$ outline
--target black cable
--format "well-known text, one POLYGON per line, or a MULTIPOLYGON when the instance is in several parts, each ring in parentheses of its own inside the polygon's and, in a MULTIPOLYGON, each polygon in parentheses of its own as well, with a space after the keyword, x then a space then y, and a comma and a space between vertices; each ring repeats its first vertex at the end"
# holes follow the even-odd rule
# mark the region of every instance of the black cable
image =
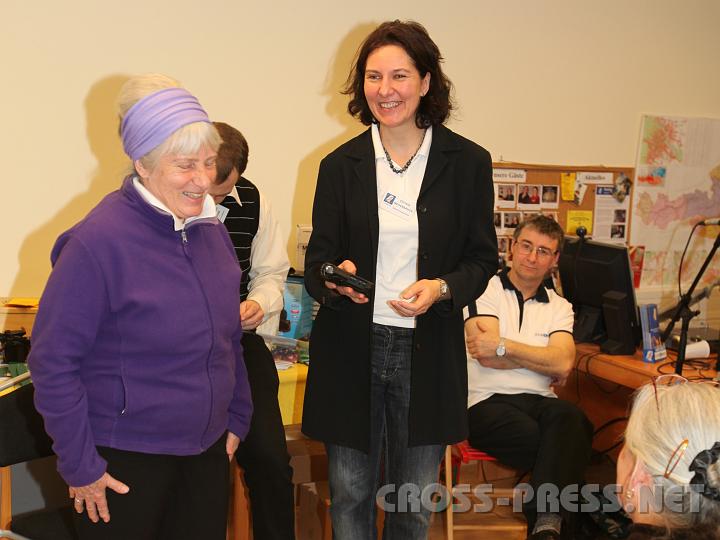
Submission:
MULTIPOLYGON (((683 368, 690 366, 700 373, 700 377, 694 377, 692 374, 682 375, 689 380, 710 379, 714 377, 707 377, 701 373, 704 370, 708 370, 712 369, 712 361, 699 360, 693 359, 695 360, 686 360, 683 365, 683 368)), ((658 366, 657 370, 660 375, 675 373, 676 360, 671 360, 658 366), (663 370, 667 367, 671 367, 671 371, 663 370)))
POLYGON ((623 385, 618 383, 610 383, 616 386, 612 389, 604 388, 600 383, 598 377, 591 373, 590 366, 591 361, 596 357, 604 353, 596 352, 591 354, 587 360, 586 367, 586 372, 590 379, 596 386, 600 391, 606 394, 612 394, 618 391, 623 385))
POLYGON ((682 298, 681 283, 681 277, 684 258, 693 235, 696 229, 702 222, 697 222, 692 228, 687 240, 685 247, 681 256, 680 262, 678 270, 678 299, 682 298))
POLYGON ((622 416, 624 417, 617 417, 606 422, 601 426, 594 431, 593 436, 594 437, 600 433, 600 432, 614 424, 625 421, 625 422, 628 421, 628 417, 622 416))
POLYGON ((575 376, 575 389, 576 399, 574 402, 575 405, 578 405, 582 399, 580 393, 580 372, 578 368, 583 359, 588 353, 583 353, 578 356, 576 352, 575 363, 573 369, 575 376))
POLYGON ((597 455, 598 455, 602 456, 607 454, 618 447, 623 444, 624 441, 620 440, 609 448, 599 451, 597 451, 597 455))
MULTIPOLYGON (((580 389, 580 372, 577 368, 577 364, 576 362, 575 369, 575 386, 576 400, 573 404, 577 405, 581 402, 580 389)), ((578 362, 579 364, 579 360, 578 358, 578 362)))
MULTIPOLYGON (((601 456, 606 455, 614 465, 614 461, 610 458, 608 454, 613 450, 619 446, 624 443, 624 437, 621 435, 618 441, 608 448, 600 451, 593 450, 593 456, 601 456)), ((593 435, 593 439, 602 431, 611 426, 617 423, 622 422, 627 422, 629 417, 617 417, 606 422, 601 426, 594 431, 593 435)))
POLYGON ((659 375, 674 373, 675 362, 674 360, 670 360, 663 363, 657 366, 657 371, 659 375), (667 367, 671 367, 671 371, 664 371, 663 369, 667 367))

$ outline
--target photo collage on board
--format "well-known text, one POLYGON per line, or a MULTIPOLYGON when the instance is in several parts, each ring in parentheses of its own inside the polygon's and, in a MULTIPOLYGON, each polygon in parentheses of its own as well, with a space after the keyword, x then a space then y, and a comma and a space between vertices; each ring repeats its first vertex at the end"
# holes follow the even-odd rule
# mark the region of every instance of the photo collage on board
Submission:
POLYGON ((560 186, 556 184, 530 184, 525 182, 525 171, 519 171, 514 175, 504 171, 499 175, 495 174, 495 202, 494 223, 498 241, 499 262, 502 267, 511 265, 510 255, 513 242, 513 234, 518 225, 524 220, 535 215, 544 214, 558 221, 559 194, 560 186), (500 181, 497 176, 504 176, 500 181))

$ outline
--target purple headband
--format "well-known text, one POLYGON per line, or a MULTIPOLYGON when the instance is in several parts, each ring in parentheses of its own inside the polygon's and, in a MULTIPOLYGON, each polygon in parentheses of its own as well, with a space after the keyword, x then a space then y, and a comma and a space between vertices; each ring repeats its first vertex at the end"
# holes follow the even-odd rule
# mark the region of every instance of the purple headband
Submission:
POLYGON ((121 135, 125 152, 133 161, 140 159, 162 143, 173 133, 180 128, 195 122, 205 122, 210 123, 209 117, 196 98, 186 90, 182 88, 173 87, 157 91, 141 99, 130 108, 123 119, 121 125, 121 135))

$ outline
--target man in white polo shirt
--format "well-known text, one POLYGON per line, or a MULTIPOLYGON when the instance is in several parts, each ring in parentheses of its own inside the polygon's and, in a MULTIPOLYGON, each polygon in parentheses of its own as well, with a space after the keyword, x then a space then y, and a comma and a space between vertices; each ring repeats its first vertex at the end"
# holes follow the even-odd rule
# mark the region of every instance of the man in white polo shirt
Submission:
MULTIPOLYGON (((531 471, 531 484, 535 492, 543 484, 554 484, 560 492, 566 486, 581 483, 590 458, 593 427, 581 410, 573 404, 556 398, 551 385, 564 382, 574 365, 575 349, 572 333, 573 313, 571 305, 552 290, 543 286, 544 279, 557 263, 563 240, 562 228, 549 217, 539 215, 522 222, 515 231, 512 249, 512 267, 491 279, 485 292, 469 307, 465 328, 468 352, 469 393, 468 397, 470 444, 514 468, 531 471)), ((561 508, 560 513, 538 506, 535 498, 524 507, 528 522, 529 538, 533 540, 571 538, 575 520, 561 508)))

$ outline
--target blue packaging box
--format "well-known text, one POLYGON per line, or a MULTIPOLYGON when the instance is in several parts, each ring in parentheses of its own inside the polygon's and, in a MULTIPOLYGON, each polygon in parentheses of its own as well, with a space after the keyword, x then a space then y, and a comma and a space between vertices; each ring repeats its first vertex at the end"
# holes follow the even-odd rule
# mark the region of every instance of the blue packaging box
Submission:
POLYGON ((290 324, 290 329, 286 331, 280 331, 277 335, 298 339, 307 337, 310 333, 312 325, 312 320, 313 300, 304 288, 304 281, 302 276, 293 275, 288 277, 285 285, 284 296, 284 308, 286 312, 286 317, 290 324))

